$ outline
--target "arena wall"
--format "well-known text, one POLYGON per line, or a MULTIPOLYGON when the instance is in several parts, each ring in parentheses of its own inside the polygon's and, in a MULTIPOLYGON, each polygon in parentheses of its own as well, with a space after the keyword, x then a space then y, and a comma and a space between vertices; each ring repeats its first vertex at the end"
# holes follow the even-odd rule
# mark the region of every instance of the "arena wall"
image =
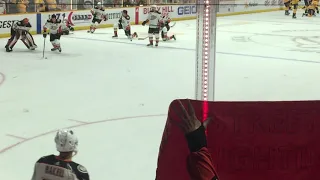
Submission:
MULTIPOLYGON (((10 29, 13 23, 26 17, 30 20, 30 22, 33 26, 31 30, 31 34, 40 34, 46 21, 50 15, 55 14, 61 19, 67 17, 73 24, 76 30, 81 30, 88 29, 92 20, 92 16, 89 10, 83 10, 79 11, 50 12, 41 13, 13 14, 4 15, 0 15, 0 38, 9 37, 10 33, 10 29)), ((245 14, 280 10, 283 4, 282 0, 221 0, 219 6, 217 6, 218 10, 218 16, 225 16, 245 14)), ((104 28, 113 26, 113 24, 117 23, 123 9, 126 9, 131 17, 132 21, 132 24, 141 24, 146 18, 150 8, 146 6, 139 6, 141 7, 119 8, 106 9, 108 20, 101 23, 100 27, 104 28)), ((166 13, 175 21, 195 19, 197 11, 196 5, 165 5, 163 6, 158 6, 159 11, 164 14, 166 13)))

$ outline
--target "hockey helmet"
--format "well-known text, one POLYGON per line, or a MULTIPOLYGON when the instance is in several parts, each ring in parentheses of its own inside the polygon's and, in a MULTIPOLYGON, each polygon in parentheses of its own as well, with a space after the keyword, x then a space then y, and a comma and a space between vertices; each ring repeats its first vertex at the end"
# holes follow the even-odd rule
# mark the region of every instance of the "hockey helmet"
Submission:
POLYGON ((62 152, 73 152, 77 153, 78 140, 73 131, 71 130, 59 130, 56 135, 55 138, 56 147, 57 151, 62 152))
POLYGON ((157 10, 157 5, 151 5, 151 10, 157 10))
POLYGON ((56 15, 54 13, 52 16, 51 14, 51 19, 54 19, 52 18, 56 19, 56 15))
POLYGON ((98 2, 97 5, 99 7, 101 7, 102 6, 101 2, 98 2))
POLYGON ((26 24, 29 23, 29 19, 27 18, 25 18, 21 21, 24 21, 22 22, 26 24))
POLYGON ((126 15, 128 14, 128 11, 127 10, 123 10, 122 13, 126 15))

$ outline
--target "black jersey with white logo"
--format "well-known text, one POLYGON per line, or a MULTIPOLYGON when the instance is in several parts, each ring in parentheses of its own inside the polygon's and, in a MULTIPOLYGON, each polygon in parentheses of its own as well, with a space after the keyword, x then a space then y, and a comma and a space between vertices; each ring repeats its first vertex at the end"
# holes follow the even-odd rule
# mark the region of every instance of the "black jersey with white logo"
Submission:
POLYGON ((72 161, 65 161, 54 155, 50 155, 41 158, 36 162, 33 175, 32 180, 90 180, 89 175, 85 167, 79 164, 72 161))

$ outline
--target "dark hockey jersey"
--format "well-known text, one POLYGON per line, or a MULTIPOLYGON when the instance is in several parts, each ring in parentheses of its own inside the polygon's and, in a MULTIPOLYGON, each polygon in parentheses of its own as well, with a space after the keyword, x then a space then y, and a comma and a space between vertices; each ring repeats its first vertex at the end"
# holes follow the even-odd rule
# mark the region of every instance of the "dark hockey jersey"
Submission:
POLYGON ((58 158, 58 157, 54 155, 50 155, 41 158, 36 162, 33 176, 31 180, 90 180, 89 175, 85 167, 79 164, 72 161, 65 161, 58 158))
POLYGON ((32 27, 30 23, 29 22, 25 24, 24 25, 23 20, 19 21, 17 21, 17 22, 13 24, 12 29, 13 30, 22 30, 29 31, 31 28, 32 27))

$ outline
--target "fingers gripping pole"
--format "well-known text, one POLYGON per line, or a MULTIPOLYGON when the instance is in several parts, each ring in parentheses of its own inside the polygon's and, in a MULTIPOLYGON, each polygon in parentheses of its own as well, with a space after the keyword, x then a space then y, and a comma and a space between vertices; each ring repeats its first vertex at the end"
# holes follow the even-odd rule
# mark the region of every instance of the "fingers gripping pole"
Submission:
POLYGON ((215 63, 216 55, 215 57, 216 47, 216 15, 217 13, 216 8, 218 8, 219 0, 197 0, 197 33, 196 56, 196 86, 195 95, 197 100, 214 101, 215 85, 215 63))

